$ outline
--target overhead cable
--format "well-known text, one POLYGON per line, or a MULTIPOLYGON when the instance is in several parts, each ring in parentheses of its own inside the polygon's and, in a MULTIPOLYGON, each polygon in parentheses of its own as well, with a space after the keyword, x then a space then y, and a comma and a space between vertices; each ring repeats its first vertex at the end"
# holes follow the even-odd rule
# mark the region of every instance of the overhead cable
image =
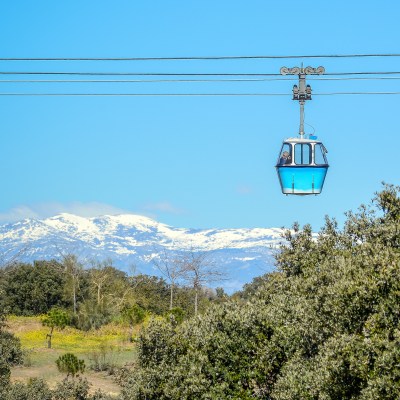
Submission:
POLYGON ((76 75, 91 76, 282 76, 278 73, 222 73, 159 73, 137 72, 43 72, 31 71, 27 72, 15 71, 0 71, 0 75, 65 75, 72 76, 76 75))
MULTIPOLYGON (((0 75, 44 75, 77 76, 219 76, 269 76, 282 77, 282 75, 278 73, 170 73, 148 72, 72 72, 60 71, 62 72, 48 71, 0 71, 0 75)), ((400 74, 400 71, 382 71, 380 72, 370 71, 364 72, 345 72, 325 73, 324 76, 341 76, 364 75, 396 75, 400 74)))
MULTIPOLYGON (((297 80, 297 76, 289 76, 287 77, 265 78, 221 79, 122 79, 124 80, 118 79, 0 79, 0 83, 196 83, 200 83, 249 82, 247 83, 257 82, 288 81, 297 80)), ((336 78, 320 77, 313 77, 309 76, 308 81, 354 81, 361 80, 359 81, 370 80, 400 80, 400 77, 381 77, 377 76, 371 77, 340 77, 336 78)))
POLYGON ((284 59, 315 58, 358 58, 381 57, 400 57, 399 53, 373 53, 369 54, 336 54, 314 55, 265 55, 233 56, 194 56, 172 57, 57 57, 53 58, 47 57, 39 58, 41 57, 6 57, 0 58, 0 61, 70 61, 174 61, 207 60, 238 60, 261 59, 284 59))
MULTIPOLYGON (((267 96, 292 96, 292 93, 0 93, 0 96, 46 96, 59 97, 63 96, 70 97, 78 96, 85 97, 161 97, 228 97, 230 96, 235 97, 249 97, 254 96, 258 97, 267 96)), ((328 92, 324 93, 313 93, 313 96, 351 95, 399 95, 400 92, 328 92)))

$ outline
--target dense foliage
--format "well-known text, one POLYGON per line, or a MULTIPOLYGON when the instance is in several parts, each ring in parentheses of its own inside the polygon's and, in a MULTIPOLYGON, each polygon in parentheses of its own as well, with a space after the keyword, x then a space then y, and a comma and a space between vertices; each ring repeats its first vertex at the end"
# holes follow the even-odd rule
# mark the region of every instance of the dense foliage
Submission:
POLYGON ((90 386, 89 382, 84 378, 80 378, 72 380, 65 379, 57 384, 57 385, 53 390, 49 388, 46 382, 41 379, 33 378, 26 384, 19 382, 4 388, 0 393, 2 400, 114 400, 116 399, 98 390, 93 394, 89 393, 90 386))
POLYGON ((67 374, 67 379, 71 374, 72 378, 78 375, 83 373, 85 370, 85 364, 84 360, 77 358, 74 354, 70 353, 65 353, 67 354, 62 355, 56 360, 56 364, 59 371, 67 374))
POLYGON ((0 285, 1 289, 0 301, 0 305, 7 308, 10 313, 17 315, 35 315, 45 313, 50 310, 53 306, 66 306, 69 304, 63 298, 63 288, 65 284, 65 276, 61 273, 62 267, 58 262, 52 261, 35 261, 33 265, 21 263, 12 265, 0 270, 0 285))
MULTIPOLYGON (((144 311, 144 315, 150 314, 163 315, 170 309, 170 286, 165 280, 158 277, 141 274, 130 276, 112 266, 112 261, 94 262, 86 270, 74 255, 67 255, 61 262, 53 261, 36 261, 32 264, 20 263, 15 263, 0 269, 0 308, 5 309, 11 314, 20 315, 40 315, 50 313, 55 309, 64 309, 69 315, 69 324, 83 330, 95 329, 114 320, 126 320, 127 315, 126 310, 144 311)), ((181 309, 186 319, 194 314, 193 288, 175 287, 174 306, 181 309)), ((199 301, 199 307, 201 311, 205 310, 211 298, 216 297, 211 292, 201 291, 199 301)), ((134 319, 129 317, 126 322, 141 322, 144 318, 134 319)))
POLYGON ((245 296, 216 305, 201 315, 178 326, 172 316, 170 321, 155 318, 141 333, 138 342, 138 364, 124 384, 123 399, 271 399, 282 400, 305 399, 364 399, 400 399, 400 188, 387 185, 382 192, 378 193, 370 206, 362 206, 357 214, 348 213, 344 227, 340 230, 335 221, 327 218, 324 227, 316 237, 308 225, 301 230, 296 225, 286 233, 286 241, 277 257, 278 272, 270 274, 256 282, 257 289, 246 288, 245 296))
POLYGON ((22 363, 22 354, 20 342, 17 338, 6 330, 6 318, 4 310, 0 308, 0 398, 3 398, 5 388, 9 385, 10 377, 10 368, 15 365, 22 363))

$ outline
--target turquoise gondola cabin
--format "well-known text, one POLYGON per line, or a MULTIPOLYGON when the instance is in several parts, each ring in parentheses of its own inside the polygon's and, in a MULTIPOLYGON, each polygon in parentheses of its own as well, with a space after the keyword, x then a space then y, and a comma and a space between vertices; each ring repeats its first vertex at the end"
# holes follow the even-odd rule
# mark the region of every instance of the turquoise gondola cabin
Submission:
POLYGON ((322 142, 311 138, 301 138, 290 138, 284 141, 282 147, 276 166, 277 171, 283 195, 317 195, 321 193, 329 166, 326 155, 327 151, 322 142))

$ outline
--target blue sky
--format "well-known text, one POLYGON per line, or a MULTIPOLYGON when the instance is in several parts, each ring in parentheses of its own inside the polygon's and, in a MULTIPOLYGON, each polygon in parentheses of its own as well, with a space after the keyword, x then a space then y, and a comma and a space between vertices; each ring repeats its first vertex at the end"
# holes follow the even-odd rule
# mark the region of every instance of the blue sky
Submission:
MULTIPOLYGON (((286 197, 281 194, 274 166, 283 138, 298 134, 298 105, 290 99, 293 82, 267 81, 262 82, 194 83, 0 83, 0 93, 95 93, 288 93, 287 97, 0 97, 0 120, 2 188, 0 199, 0 223, 31 216, 44 217, 60 212, 71 212, 86 216, 110 213, 129 212, 147 215, 165 223, 181 227, 208 228, 289 226, 295 221, 312 224, 316 230, 322 225, 326 214, 343 221, 344 212, 370 200, 383 181, 399 184, 398 149, 400 145, 398 122, 400 96, 316 96, 306 107, 306 130, 315 132, 328 148, 330 167, 322 196, 286 197)), ((187 56, 399 53, 398 3, 390 1, 347 2, 316 3, 255 1, 98 1, 57 1, 3 1, 0 5, 0 57, 164 57, 187 56)), ((400 58, 389 58, 136 62, 0 62, 0 71, 87 71, 110 72, 230 73, 277 73, 282 65, 324 65, 327 72, 371 71, 400 71, 400 58)), ((400 80, 309 81, 315 92, 362 91, 400 91, 400 80)), ((3 75, 1 80, 25 78, 3 75)), ((57 77, 30 77, 34 79, 61 79, 57 77)))

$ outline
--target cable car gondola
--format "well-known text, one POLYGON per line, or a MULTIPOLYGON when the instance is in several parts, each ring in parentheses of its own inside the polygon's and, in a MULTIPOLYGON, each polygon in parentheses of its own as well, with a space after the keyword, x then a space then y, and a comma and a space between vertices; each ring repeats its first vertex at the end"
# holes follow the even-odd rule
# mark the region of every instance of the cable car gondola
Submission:
POLYGON ((276 166, 275 165, 283 194, 290 195, 317 195, 321 193, 329 166, 326 156, 327 150, 321 141, 317 140, 317 136, 305 135, 304 130, 304 105, 306 100, 311 100, 311 89, 310 85, 305 86, 305 78, 307 74, 321 74, 325 71, 323 67, 314 68, 310 67, 304 68, 297 67, 290 69, 283 67, 280 73, 284 75, 291 74, 297 74, 299 77, 299 87, 294 84, 293 91, 293 100, 298 100, 300 104, 300 122, 299 137, 286 139, 283 142, 276 166))
POLYGON ((326 156, 327 151, 322 142, 315 139, 295 138, 288 138, 283 143, 276 167, 282 191, 283 194, 304 195, 316 195, 321 193, 327 171, 329 167, 326 156))

